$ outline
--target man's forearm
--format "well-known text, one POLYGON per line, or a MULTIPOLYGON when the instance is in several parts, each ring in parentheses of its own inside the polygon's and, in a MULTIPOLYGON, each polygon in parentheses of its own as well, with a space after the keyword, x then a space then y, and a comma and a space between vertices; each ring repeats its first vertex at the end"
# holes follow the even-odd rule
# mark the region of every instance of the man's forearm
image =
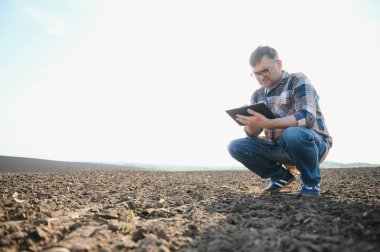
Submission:
POLYGON ((295 117, 296 116, 291 115, 286 117, 273 119, 268 120, 267 127, 265 128, 273 128, 282 129, 294 126, 297 126, 297 121, 295 117))

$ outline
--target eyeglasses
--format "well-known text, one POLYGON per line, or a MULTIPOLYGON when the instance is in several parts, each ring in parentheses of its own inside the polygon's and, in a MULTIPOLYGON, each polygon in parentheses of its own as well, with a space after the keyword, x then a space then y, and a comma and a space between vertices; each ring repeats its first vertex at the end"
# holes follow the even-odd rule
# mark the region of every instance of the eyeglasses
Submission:
POLYGON ((267 67, 269 68, 266 68, 258 72, 252 72, 251 75, 252 79, 254 77, 258 78, 262 75, 265 76, 269 76, 270 72, 272 69, 272 67, 267 67))

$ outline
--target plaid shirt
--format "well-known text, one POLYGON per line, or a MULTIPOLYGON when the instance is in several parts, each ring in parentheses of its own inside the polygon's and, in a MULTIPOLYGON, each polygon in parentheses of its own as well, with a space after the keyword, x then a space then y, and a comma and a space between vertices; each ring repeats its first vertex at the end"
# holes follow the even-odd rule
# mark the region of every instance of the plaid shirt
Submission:
MULTIPOLYGON (((324 138, 327 144, 327 151, 332 145, 332 139, 328 132, 323 115, 318 102, 319 97, 311 83, 303 73, 290 74, 285 71, 283 71, 281 80, 274 88, 268 91, 264 88, 260 88, 254 92, 251 98, 251 104, 265 103, 277 118, 282 118, 290 115, 294 115, 298 123, 298 126, 308 128, 313 130, 324 138)), ((279 140, 284 129, 264 129, 265 136, 261 137, 261 138, 273 144, 279 140)))

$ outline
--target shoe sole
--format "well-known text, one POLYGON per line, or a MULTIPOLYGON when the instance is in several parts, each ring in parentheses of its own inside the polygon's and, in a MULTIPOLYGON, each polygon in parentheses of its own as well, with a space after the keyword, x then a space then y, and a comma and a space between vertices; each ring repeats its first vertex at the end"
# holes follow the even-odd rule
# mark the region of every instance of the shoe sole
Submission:
POLYGON ((288 181, 283 187, 270 191, 266 190, 263 190, 262 194, 270 195, 279 193, 281 190, 287 187, 296 180, 294 176, 293 178, 288 181))

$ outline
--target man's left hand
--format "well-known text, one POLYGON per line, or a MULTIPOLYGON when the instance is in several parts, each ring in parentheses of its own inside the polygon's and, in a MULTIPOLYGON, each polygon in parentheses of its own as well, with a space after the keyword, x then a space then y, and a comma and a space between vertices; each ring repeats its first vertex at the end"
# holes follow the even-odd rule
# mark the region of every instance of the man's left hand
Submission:
POLYGON ((247 112, 253 116, 249 116, 237 115, 236 118, 238 121, 245 125, 253 126, 263 128, 268 128, 268 124, 270 119, 267 118, 263 115, 250 109, 248 109, 247 112))

